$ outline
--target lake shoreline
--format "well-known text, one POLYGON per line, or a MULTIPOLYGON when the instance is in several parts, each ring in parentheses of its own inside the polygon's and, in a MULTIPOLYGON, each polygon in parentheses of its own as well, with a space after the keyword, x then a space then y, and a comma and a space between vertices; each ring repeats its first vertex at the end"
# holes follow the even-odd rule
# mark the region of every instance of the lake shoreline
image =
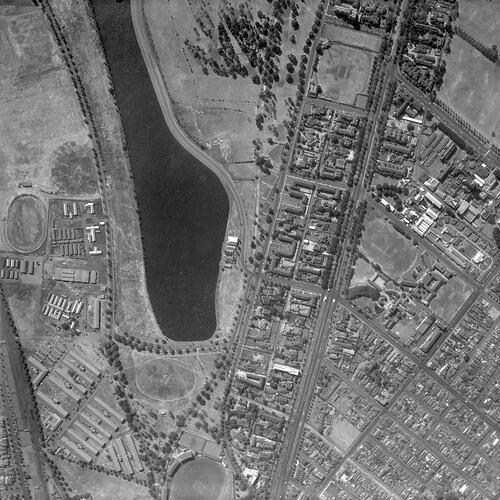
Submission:
POLYGON ((129 2, 116 4, 102 0, 93 0, 93 7, 116 93, 116 98, 128 144, 141 220, 147 285, 151 303, 159 325, 164 335, 175 341, 196 341, 207 340, 216 332, 216 292, 223 239, 227 231, 230 206, 225 187, 211 170, 188 153, 176 139, 166 124, 150 79, 133 29, 129 2))

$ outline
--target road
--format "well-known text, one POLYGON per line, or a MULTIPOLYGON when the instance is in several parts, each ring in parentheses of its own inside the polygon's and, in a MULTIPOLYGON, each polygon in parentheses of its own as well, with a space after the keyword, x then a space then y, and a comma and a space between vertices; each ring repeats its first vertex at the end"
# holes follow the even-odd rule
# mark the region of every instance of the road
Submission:
POLYGON ((356 317, 363 323, 367 325, 381 337, 407 357, 418 367, 420 371, 424 373, 437 382, 446 389, 458 400, 466 407, 476 414, 490 426, 494 430, 500 433, 500 425, 490 417, 478 411, 474 404, 469 402, 454 388, 434 371, 427 366, 427 359, 422 359, 418 357, 403 345, 392 337, 376 323, 362 314, 351 304, 345 300, 341 300, 342 304, 350 313, 356 317))
POLYGON ((32 498, 31 493, 34 492, 36 498, 41 500, 50 498, 47 488, 43 466, 44 460, 42 448, 43 438, 41 434, 41 425, 34 398, 31 392, 31 385, 28 372, 24 367, 22 349, 18 344, 4 291, 0 287, 0 365, 1 369, 0 378, 0 395, 2 399, 0 403, 0 412, 4 408, 4 415, 8 423, 8 428, 11 433, 9 437, 12 456, 20 488, 24 498, 32 498), (32 447, 32 454, 29 450, 26 456, 30 456, 30 462, 26 463, 23 457, 23 450, 25 446, 32 447), (20 437, 21 432, 26 433, 25 437, 29 435, 29 441, 20 437))
MULTIPOLYGON (((293 464, 299 448, 311 403, 314 396, 316 383, 321 367, 325 350, 327 346, 329 329, 329 321, 335 313, 341 294, 343 275, 347 267, 347 262, 350 257, 347 242, 343 241, 331 289, 328 293, 318 316, 316 332, 311 346, 306 356, 306 362, 303 372, 303 379, 294 408, 294 412, 287 429, 283 450, 280 457, 275 478, 271 492, 270 499, 285 499, 289 474, 293 468, 293 464)), ((373 135, 369 135, 370 144, 358 180, 351 193, 352 209, 347 218, 348 229, 346 234, 357 216, 356 205, 366 194, 363 182, 367 171, 368 161, 372 153, 375 141, 373 135)), ((375 132, 377 119, 381 112, 381 103, 374 118, 367 127, 368 132, 372 126, 371 134, 375 132)), ((382 103, 388 86, 384 84, 384 95, 379 102, 382 103)))
POLYGON ((458 276, 474 289, 478 288, 480 284, 462 269, 449 257, 432 242, 428 239, 419 235, 412 230, 397 216, 392 212, 388 212, 383 208, 381 204, 372 200, 367 200, 369 206, 371 206, 380 216, 388 219, 392 225, 398 228, 406 234, 409 234, 412 238, 418 242, 419 247, 424 249, 444 263, 458 276))
POLYGON ((493 166, 498 165, 500 159, 496 153, 491 150, 490 146, 482 141, 472 134, 456 120, 452 117, 441 107, 433 102, 428 95, 423 92, 419 89, 409 80, 402 74, 399 68, 397 68, 397 78, 404 83, 407 88, 421 103, 425 105, 430 112, 453 131, 459 137, 465 142, 472 145, 480 155, 484 156, 489 163, 493 166))
MULTIPOLYGON (((382 338, 409 358, 418 368, 413 375, 407 378, 400 386, 387 407, 374 419, 357 439, 353 443, 347 452, 342 458, 340 463, 347 462, 358 446, 369 434, 380 420, 382 416, 387 414, 390 409, 398 398, 406 389, 413 380, 417 373, 425 373, 434 380, 446 389, 458 400, 469 409, 478 414, 474 406, 467 401, 453 388, 426 365, 427 359, 420 359, 393 338, 373 321, 366 317, 347 301, 340 299, 340 304, 364 324, 377 333, 378 336, 382 338)), ((498 432, 500 430, 498 425, 490 418, 479 412, 480 418, 484 420, 498 432)), ((322 484, 322 488, 326 487, 335 475, 335 471, 326 476, 322 484)), ((446 462, 448 462, 435 447, 431 447, 434 454, 440 457, 446 462)), ((457 468, 452 466, 452 468, 457 474, 462 475, 461 471, 457 468)), ((485 493, 479 485, 472 481, 477 489, 485 493)), ((404 432, 412 434, 412 432, 405 427, 404 432)), ((414 435, 414 439, 421 440, 420 436, 414 435)), ((458 433, 454 430, 453 435, 458 433)), ((458 323, 458 319, 453 322, 458 323)), ((429 443, 425 444, 429 447, 429 443)))
POLYGON ((152 47, 144 11, 144 0, 131 0, 131 12, 134 29, 138 43, 159 103, 167 125, 175 139, 191 154, 208 168, 215 173, 223 185, 228 195, 231 204, 235 204, 240 219, 242 231, 241 238, 242 251, 240 255, 242 268, 246 269, 247 255, 246 255, 248 231, 245 209, 241 195, 231 175, 225 166, 215 160, 198 146, 186 133, 182 128, 176 118, 172 102, 167 89, 164 78, 152 47))
MULTIPOLYGON (((275 478, 270 495, 272 499, 285 499, 288 480, 294 461, 299 449, 303 431, 314 394, 316 382, 322 365, 323 355, 327 346, 329 330, 329 320, 333 317, 340 302, 343 277, 349 266, 350 253, 348 249, 348 244, 345 240, 342 244, 332 286, 328 293, 318 316, 316 333, 306 358, 302 381, 289 425, 286 432, 284 446, 279 461, 275 478)), ((376 154, 377 124, 383 112, 383 104, 396 70, 396 64, 391 60, 385 70, 381 96, 377 109, 369 111, 366 132, 369 145, 357 180, 350 194, 351 210, 347 217, 348 228, 346 234, 350 234, 351 227, 357 216, 357 206, 367 195, 365 180, 372 155, 376 154)), ((398 34, 405 10, 406 0, 404 0, 394 33, 398 34)), ((397 41, 394 38, 393 52, 397 41)))
MULTIPOLYGON (((269 497, 273 499, 285 499, 289 476, 299 449, 303 431, 313 397, 328 340, 329 322, 340 303, 360 317, 358 310, 354 312, 352 306, 341 299, 342 280, 350 259, 347 242, 343 242, 340 253, 332 287, 328 292, 321 291, 320 310, 314 329, 315 333, 307 353, 301 381, 294 407, 285 435, 282 451, 276 469, 269 497)), ((237 207, 243 227, 242 242, 246 242, 247 234, 245 212, 241 197, 231 176, 224 166, 214 160, 197 146, 185 133, 177 122, 164 80, 152 49, 143 10, 143 0, 132 0, 131 5, 134 28, 149 74, 166 121, 175 138, 194 156, 214 172, 219 178, 237 207)), ((352 210, 347 216, 348 234, 357 214, 356 207, 367 196, 365 179, 370 161, 376 153, 377 137, 377 124, 383 113, 382 107, 391 82, 396 75, 397 64, 392 60, 386 66, 381 95, 377 109, 368 114, 367 136, 368 146, 358 179, 351 193, 352 210)), ((244 338, 252 313, 252 306, 256 298, 261 281, 265 276, 261 270, 252 276, 246 295, 246 305, 239 317, 236 337, 234 341, 235 351, 230 378, 234 377, 234 371, 242 350, 244 338)), ((274 201, 273 208, 276 214, 283 196, 286 174, 291 161, 298 131, 296 126, 290 145, 290 154, 286 167, 280 174, 277 184, 280 194, 274 201)), ((404 353, 424 371, 434 378, 438 376, 425 366, 425 362, 403 349, 404 353)), ((394 59, 396 44, 406 3, 404 0, 395 32, 391 58, 394 59)), ((268 256, 276 218, 274 218, 263 246, 265 259, 268 256)), ((439 118, 443 112, 425 97, 425 102, 439 118)), ((397 344, 387 333, 378 328, 374 328, 380 336, 393 344, 397 344)), ((300 121, 305 103, 310 100, 305 98, 298 111, 297 125, 300 121)), ((310 57, 306 75, 308 82, 313 57, 310 57)), ((476 283, 473 296, 477 298, 479 291, 476 283)), ((463 307, 457 316, 461 318, 467 307, 463 307)), ((242 265, 245 265, 246 257, 242 252, 242 265)), ((443 121, 449 126, 450 121, 447 116, 443 121)), ((371 323, 363 316, 363 321, 372 327, 371 323)), ((398 393, 403 391, 407 384, 403 384, 398 393)), ((467 133, 469 143, 474 138, 467 133)), ((447 387, 453 393, 457 393, 452 388, 447 387)), ((311 290, 320 291, 311 286, 311 290)), ((470 306, 471 298, 466 304, 470 306)), ((314 54, 315 44, 311 53, 314 54)))

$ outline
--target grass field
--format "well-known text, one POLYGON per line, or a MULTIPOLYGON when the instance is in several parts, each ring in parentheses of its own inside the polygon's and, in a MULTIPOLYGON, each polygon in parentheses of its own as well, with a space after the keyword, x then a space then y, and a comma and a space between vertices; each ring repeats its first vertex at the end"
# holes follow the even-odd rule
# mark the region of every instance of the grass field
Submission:
POLYGON ((83 495, 87 493, 91 494, 93 500, 110 500, 114 499, 127 500, 150 500, 151 496, 145 486, 140 486, 132 482, 106 474, 84 469, 67 461, 57 458, 56 461, 58 468, 63 474, 65 478, 72 490, 72 495, 83 495))
MULTIPOLYGON (((60 57, 41 11, 36 8, 10 8, 0 13, 0 42, 2 49, 0 56, 0 102, 2 109, 0 117, 0 190, 14 189, 21 179, 45 186, 53 186, 52 171, 58 161, 58 150, 63 144, 76 143, 91 158, 90 142, 69 76, 60 57)), ((94 175, 94 165, 90 162, 81 166, 87 176, 94 175)), ((75 185, 80 179, 73 164, 71 174, 75 176, 74 180, 67 176, 75 185)), ((66 192, 66 186, 59 182, 60 192, 66 192)), ((88 193, 95 193, 96 185, 88 193)))
POLYGON ((418 256, 418 248, 412 244, 412 241, 406 238, 401 234, 388 222, 381 218, 378 218, 367 223, 361 242, 361 247, 366 256, 374 263, 379 264, 383 271, 391 277, 396 279, 402 276, 414 266, 418 256))
POLYGON ((356 262, 355 267, 354 274, 350 286, 352 287, 366 284, 371 275, 374 273, 373 267, 365 260, 359 257, 356 262))
POLYGON ((348 421, 339 415, 336 415, 333 420, 330 432, 329 431, 328 437, 337 447, 343 451, 347 451, 347 450, 352 444, 360 434, 360 431, 355 427, 348 421))
POLYGON ((43 203, 38 197, 31 195, 22 195, 15 198, 11 203, 8 209, 6 230, 9 243, 17 250, 21 252, 32 252, 39 248, 45 239, 46 235, 46 209, 43 203))
POLYGON ((189 369, 178 362, 166 360, 165 358, 159 358, 147 362, 139 366, 136 371, 136 383, 140 391, 152 398, 163 400, 176 400, 185 396, 194 388, 196 379, 194 373, 189 369))
POLYGON ((90 150, 86 147, 78 144, 74 141, 62 144, 54 153, 54 166, 52 172, 54 182, 59 188, 64 190, 69 194, 77 194, 95 192, 97 189, 97 180, 90 150))
POLYGON ((318 82, 322 89, 322 97, 344 104, 354 105, 357 95, 366 93, 374 57, 374 54, 366 50, 337 43, 333 43, 329 49, 325 50, 319 61, 317 74, 318 82))
POLYGON ((457 36, 454 36, 451 46, 451 53, 445 56, 447 68, 442 87, 438 97, 446 103, 456 112, 487 138, 491 137, 492 132, 496 133, 494 140, 500 147, 500 88, 498 84, 500 80, 500 66, 496 65, 488 60, 466 42, 457 36))
POLYGON ((500 17, 500 2, 493 0, 459 0, 459 16, 457 23, 463 27, 467 31, 486 45, 498 44, 499 39, 500 17))
POLYGON ((231 500, 231 487, 228 475, 223 466, 219 463, 209 459, 196 459, 180 467, 180 468, 173 478, 170 499, 175 500, 231 500))
POLYGON ((406 318, 397 323, 393 330, 398 334, 400 341, 404 344, 408 342, 412 338, 419 323, 415 322, 413 319, 408 321, 406 318))
POLYGON ((443 286, 439 290, 435 298, 431 301, 430 306, 433 312, 442 318, 447 322, 451 321, 459 309, 465 302, 473 290, 467 285, 465 281, 457 277, 453 277, 443 286))

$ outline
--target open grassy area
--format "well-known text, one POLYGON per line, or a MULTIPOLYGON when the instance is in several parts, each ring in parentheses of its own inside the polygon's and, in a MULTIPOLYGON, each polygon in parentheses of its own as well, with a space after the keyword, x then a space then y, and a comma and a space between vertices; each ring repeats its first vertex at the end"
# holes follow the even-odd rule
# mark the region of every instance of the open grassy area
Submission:
POLYGON ((500 2, 493 0, 459 0, 459 15, 457 23, 461 26, 468 32, 486 45, 498 44, 499 38, 500 10, 500 2))
POLYGON ((382 218, 377 218, 366 223, 366 227, 361 240, 361 248, 365 255, 375 264, 379 264, 382 270, 392 278, 397 279, 402 276, 407 272, 415 265, 418 255, 418 248, 414 246, 411 239, 408 239, 400 233, 387 221, 382 218))
POLYGON ((441 317, 447 322, 451 321, 459 309, 465 302, 471 293, 472 291, 471 287, 464 281, 461 278, 453 277, 445 285, 440 288, 435 297, 430 304, 430 306, 434 313, 441 317))
POLYGON ((118 478, 111 475, 81 468, 64 460, 57 458, 56 461, 57 466, 64 476, 70 487, 73 495, 81 495, 91 493, 93 500, 108 500, 112 499, 129 500, 149 500, 151 497, 148 491, 147 487, 137 485, 136 483, 118 478))
POLYGON ((360 434, 360 431, 338 413, 334 418, 327 437, 331 441, 342 451, 346 451, 352 444, 360 434))
POLYGON ((234 322, 234 318, 238 312, 239 297, 242 297, 244 290, 244 281, 243 273, 237 267, 236 263, 231 269, 222 269, 219 276, 216 301, 217 325, 217 330, 222 337, 230 337, 234 322))
POLYGON ((371 275, 374 273, 374 269, 365 259, 359 258, 356 262, 355 267, 354 274, 350 284, 351 287, 358 286, 366 284, 371 275))
POLYGON ((500 146, 500 88, 498 84, 500 80, 500 66, 494 64, 483 56, 469 44, 455 35, 451 44, 451 52, 445 56, 447 68, 442 87, 439 93, 439 98, 445 102, 455 111, 486 137, 490 138, 493 131, 495 134, 494 142, 500 146))
POLYGON ((354 105, 358 94, 366 94, 374 56, 373 53, 367 50, 338 43, 332 43, 319 59, 318 72, 317 76, 318 82, 322 89, 322 97, 345 104, 354 105))
MULTIPOLYGON (((11 8, 0 11, 0 43, 2 47, 0 58, 0 103, 2 110, 0 117, 0 191, 16 189, 19 180, 30 181, 40 186, 59 187, 62 192, 93 194, 96 190, 96 182, 73 184, 72 190, 57 180, 59 148, 68 143, 80 150, 80 156, 90 157, 90 144, 70 78, 62 61, 57 54, 56 47, 40 9, 24 7, 11 8)), ((68 167, 76 181, 96 175, 91 161, 78 166, 76 159, 68 158, 68 167), (76 175, 80 168, 82 176, 76 175)))
POLYGON ((140 391, 153 398, 167 401, 179 399, 185 396, 193 390, 196 380, 193 372, 178 362, 169 360, 164 358, 159 358, 147 362, 138 367, 136 371, 136 384, 140 391))
POLYGON ((6 232, 9 243, 18 251, 27 253, 34 251, 40 247, 45 240, 46 236, 47 216, 47 210, 40 198, 32 195, 22 195, 13 199, 8 209, 7 224, 6 232))
POLYGON ((232 498, 231 491, 231 483, 229 475, 224 467, 219 463, 209 459, 196 459, 181 466, 175 475, 172 482, 171 495, 171 500, 229 500, 232 498))
MULTIPOLYGON (((475 49, 456 35, 451 44, 451 53, 445 56, 447 70, 439 97, 443 100, 475 128, 488 138, 495 132, 494 142, 500 147, 500 116, 498 112, 500 105, 500 90, 498 86, 500 75, 500 67, 488 60, 475 49), (478 85, 478 75, 480 75, 480 85, 478 85)), ((500 2, 485 0, 459 0, 459 16, 456 22, 464 29, 483 44, 488 45, 498 44, 500 17, 500 2)))
POLYGON ((176 416, 186 410, 201 390, 214 368, 214 359, 217 355, 213 353, 201 353, 177 354, 159 357, 155 353, 133 351, 128 348, 122 347, 120 351, 121 360, 129 382, 129 390, 134 396, 134 401, 143 406, 166 415, 163 424, 167 430, 174 422, 166 413, 172 411, 176 416))
MULTIPOLYGON (((196 21, 196 15, 205 18, 201 3, 176 0, 165 2, 161 0, 149 0, 144 2, 145 14, 168 90, 176 106, 176 115, 188 134, 196 141, 207 146, 214 157, 228 163, 234 177, 239 178, 239 167, 234 162, 253 161, 253 150, 252 139, 259 138, 263 141, 272 135, 265 124, 263 132, 257 129, 255 118, 261 107, 260 93, 262 87, 253 83, 251 77, 241 78, 222 77, 211 72, 207 75, 203 73, 201 65, 192 55, 183 43, 187 40, 204 48, 210 56, 216 55, 219 44, 216 35, 211 38, 205 36, 196 21)), ((284 16, 280 65, 282 72, 281 81, 273 86, 277 101, 275 125, 279 125, 287 115, 284 99, 289 96, 295 98, 297 80, 290 84, 285 82, 286 70, 282 70, 288 61, 288 54, 295 54, 299 59, 306 38, 312 25, 318 1, 314 0, 306 3, 296 2, 299 9, 299 30, 293 30, 289 15, 284 16)), ((207 12, 216 32, 224 3, 234 6, 237 11, 241 2, 234 0, 227 2, 216 0, 204 3, 207 7, 207 12)), ((248 4, 256 21, 258 10, 271 15, 272 5, 266 0, 257 0, 248 4)), ((256 71, 251 68, 237 43, 233 40, 235 51, 252 76, 256 71)), ((264 148, 271 148, 264 142, 264 148)))
POLYGON ((373 52, 378 52, 381 41, 380 37, 376 35, 345 27, 327 23, 324 27, 322 34, 322 38, 334 42, 334 41, 343 43, 345 45, 350 45, 369 50, 373 52))
MULTIPOLYGON (((7 282, 3 285, 7 296, 10 309, 20 335, 24 348, 37 348, 41 338, 45 337, 48 333, 46 325, 40 320, 41 308, 40 304, 41 298, 41 286, 23 284, 17 281, 7 282)), ((49 332, 52 335, 58 334, 53 330, 49 332)))
POLYGON ((91 154, 89 149, 76 143, 74 140, 63 144, 54 152, 54 166, 52 174, 56 186, 70 194, 78 194, 82 192, 90 192, 95 191, 97 182, 91 154))

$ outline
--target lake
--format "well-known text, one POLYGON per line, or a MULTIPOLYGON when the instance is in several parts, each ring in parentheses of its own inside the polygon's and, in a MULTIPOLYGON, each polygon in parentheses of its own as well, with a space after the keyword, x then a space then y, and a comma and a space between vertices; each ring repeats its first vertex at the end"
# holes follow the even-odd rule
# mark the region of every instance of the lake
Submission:
POLYGON ((186 151, 171 134, 165 122, 136 39, 131 18, 129 1, 118 3, 111 0, 92 0, 112 78, 123 126, 127 139, 141 220, 148 292, 157 321, 164 334, 171 339, 182 341, 206 340, 212 336, 216 328, 215 295, 221 252, 229 210, 229 201, 225 190, 216 175, 186 151))

